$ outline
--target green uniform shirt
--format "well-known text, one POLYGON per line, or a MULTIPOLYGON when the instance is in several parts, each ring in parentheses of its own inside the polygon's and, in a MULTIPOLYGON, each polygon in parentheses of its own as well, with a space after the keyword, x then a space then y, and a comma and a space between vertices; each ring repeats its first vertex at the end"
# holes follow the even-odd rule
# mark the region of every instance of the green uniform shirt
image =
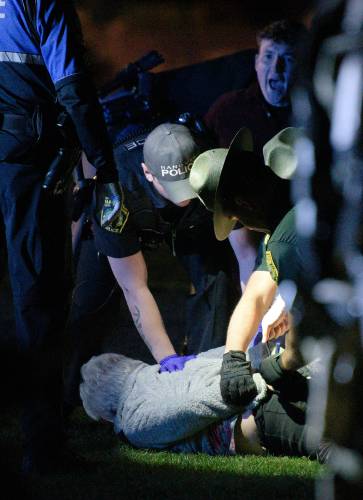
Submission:
POLYGON ((296 282, 302 267, 302 262, 297 243, 297 237, 295 225, 295 209, 293 208, 286 214, 271 235, 266 235, 263 245, 261 259, 256 268, 257 271, 268 271, 273 279, 278 284, 284 280, 292 280, 296 282))

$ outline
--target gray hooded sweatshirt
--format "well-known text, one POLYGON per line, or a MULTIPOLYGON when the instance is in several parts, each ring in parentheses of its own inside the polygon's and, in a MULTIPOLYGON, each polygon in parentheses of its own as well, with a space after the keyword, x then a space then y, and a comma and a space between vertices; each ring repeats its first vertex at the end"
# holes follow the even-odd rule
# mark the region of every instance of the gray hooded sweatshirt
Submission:
POLYGON ((220 371, 224 348, 220 347, 201 354, 196 358, 187 362, 183 370, 171 373, 159 373, 159 365, 148 365, 140 361, 138 366, 128 375, 120 400, 118 410, 114 423, 116 432, 122 431, 130 443, 136 447, 161 449, 166 448, 176 451, 198 451, 215 454, 211 448, 210 435, 214 434, 214 441, 226 440, 224 448, 228 449, 232 433, 226 431, 229 426, 226 420, 240 412, 241 408, 229 406, 224 403, 220 391, 220 371), (217 438, 215 434, 216 426, 208 433, 208 426, 213 427, 213 423, 219 425, 217 438))

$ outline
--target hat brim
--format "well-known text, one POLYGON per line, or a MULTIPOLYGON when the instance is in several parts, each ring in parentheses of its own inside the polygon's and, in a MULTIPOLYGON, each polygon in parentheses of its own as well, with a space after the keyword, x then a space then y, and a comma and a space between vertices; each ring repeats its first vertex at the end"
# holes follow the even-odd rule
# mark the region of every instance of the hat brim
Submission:
POLYGON ((232 140, 230 145, 220 173, 219 180, 216 190, 214 204, 213 216, 214 230, 217 240, 222 241, 226 239, 235 226, 236 220, 224 215, 222 205, 220 201, 220 187, 223 181, 224 176, 235 160, 236 156, 243 152, 253 152, 253 140, 252 135, 249 129, 242 127, 237 133, 232 140))
POLYGON ((297 155, 294 148, 297 141, 304 136, 303 131, 301 129, 294 127, 288 127, 283 129, 270 139, 263 147, 263 153, 265 164, 270 167, 275 174, 282 179, 286 179, 288 180, 292 178, 297 168, 298 160, 297 155))
POLYGON ((230 167, 234 159, 244 152, 248 152, 253 153, 254 151, 252 135, 249 129, 242 127, 236 134, 232 140, 228 149, 228 152, 225 159, 221 174, 221 180, 225 173, 230 167))
POLYGON ((229 235, 233 229, 236 223, 236 220, 230 218, 225 216, 223 212, 222 208, 218 200, 216 199, 214 207, 213 218, 214 232, 217 240, 222 241, 226 239, 229 235))
POLYGON ((165 182, 158 180, 160 184, 164 189, 167 195, 169 200, 175 204, 177 204, 187 200, 193 199, 197 197, 197 195, 190 186, 189 179, 187 179, 171 182, 165 182))

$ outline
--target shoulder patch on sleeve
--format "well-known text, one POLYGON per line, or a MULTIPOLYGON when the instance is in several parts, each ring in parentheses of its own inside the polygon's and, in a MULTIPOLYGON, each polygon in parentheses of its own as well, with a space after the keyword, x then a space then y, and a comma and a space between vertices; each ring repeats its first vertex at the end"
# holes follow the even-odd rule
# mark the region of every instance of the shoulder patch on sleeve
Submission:
POLYGON ((270 250, 267 250, 266 253, 266 262, 269 270, 272 277, 275 282, 278 282, 278 270, 273 260, 272 254, 270 250))

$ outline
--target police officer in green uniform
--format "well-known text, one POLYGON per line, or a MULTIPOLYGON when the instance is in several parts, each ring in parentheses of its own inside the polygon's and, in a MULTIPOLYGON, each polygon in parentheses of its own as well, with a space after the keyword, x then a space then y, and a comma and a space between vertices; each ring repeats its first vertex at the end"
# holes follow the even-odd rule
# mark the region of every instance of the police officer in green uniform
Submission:
POLYGON ((262 255, 257 264, 256 270, 269 272, 272 279, 278 284, 285 280, 297 280, 301 265, 300 255, 298 250, 295 226, 295 208, 291 208, 286 214, 271 235, 266 233, 262 248, 262 255))
MULTIPOLYGON (((256 394, 256 388, 251 375, 251 368, 245 353, 260 323, 274 302, 280 283, 285 280, 297 281, 301 267, 295 227, 295 212, 290 200, 290 179, 296 169, 297 159, 292 146, 294 142, 302 132, 289 126, 276 135, 263 147, 264 162, 254 153, 252 137, 248 129, 241 129, 235 137, 228 149, 214 149, 201 154, 195 161, 191 170, 190 181, 191 185, 205 205, 214 212, 214 228, 217 239, 222 240, 227 237, 237 220, 249 229, 266 233, 260 259, 248 282, 244 293, 231 316, 227 334, 226 351, 224 355, 221 373, 221 392, 225 401, 231 404, 247 404, 256 394)), ((272 368, 271 363, 261 368, 269 382, 282 374, 281 370, 296 369, 300 362, 299 356, 283 355, 274 359, 272 368)), ((291 329, 291 322, 283 306, 276 319, 263 334, 263 342, 278 337, 291 329)))

